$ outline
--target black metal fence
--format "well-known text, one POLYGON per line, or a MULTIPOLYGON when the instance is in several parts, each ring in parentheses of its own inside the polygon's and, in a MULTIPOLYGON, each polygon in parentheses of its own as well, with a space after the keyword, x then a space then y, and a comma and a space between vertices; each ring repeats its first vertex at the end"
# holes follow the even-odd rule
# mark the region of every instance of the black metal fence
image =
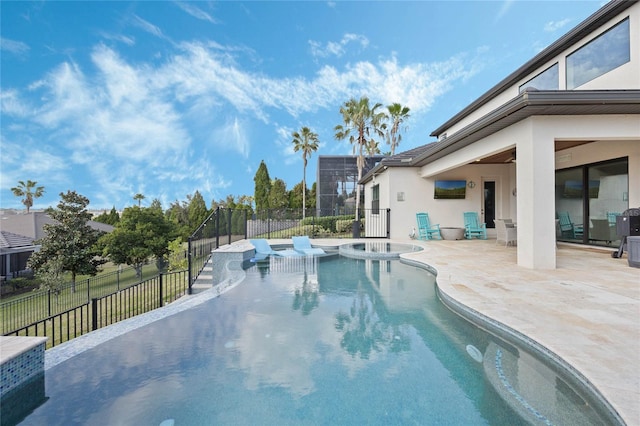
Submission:
POLYGON ((91 300, 80 305, 24 326, 5 334, 17 336, 48 336, 47 348, 49 348, 94 330, 155 309, 173 301, 186 293, 188 287, 187 270, 163 274, 164 273, 106 295, 91 298, 91 300))
POLYGON ((155 276, 159 273, 155 265, 143 265, 141 277, 138 275, 134 267, 122 267, 115 271, 101 274, 78 281, 74 284, 69 282, 61 286, 58 292, 47 290, 36 290, 17 298, 0 303, 1 333, 5 334, 40 320, 65 312, 89 302, 91 299, 116 292, 124 288, 140 282, 146 277, 155 276))
POLYGON ((298 209, 258 210, 217 208, 189 238, 186 253, 188 264, 187 270, 166 274, 158 273, 154 265, 142 270, 144 275, 154 275, 145 280, 135 275, 135 269, 130 267, 65 285, 59 292, 38 291, 28 296, 1 303, 0 310, 2 335, 47 335, 54 344, 67 340, 97 327, 102 327, 160 306, 167 301, 166 297, 176 297, 184 293, 191 294, 193 284, 207 264, 214 249, 238 240, 250 238, 287 239, 293 236, 306 235, 315 238, 389 238, 390 209, 361 209, 357 221, 354 213, 337 215, 317 209, 298 209), (183 278, 182 290, 178 289, 174 276, 183 278), (174 290, 169 291, 167 280, 174 290))

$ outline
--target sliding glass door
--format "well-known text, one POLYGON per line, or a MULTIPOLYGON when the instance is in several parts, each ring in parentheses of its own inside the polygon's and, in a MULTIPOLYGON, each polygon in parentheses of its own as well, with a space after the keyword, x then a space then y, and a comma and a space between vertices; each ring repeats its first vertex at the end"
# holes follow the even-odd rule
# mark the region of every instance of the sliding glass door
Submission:
POLYGON ((628 209, 628 162, 626 158, 591 164, 569 169, 565 169, 556 171, 556 188, 555 192, 556 212, 556 234, 558 240, 580 243, 618 247, 620 240, 616 233, 616 216, 628 209))

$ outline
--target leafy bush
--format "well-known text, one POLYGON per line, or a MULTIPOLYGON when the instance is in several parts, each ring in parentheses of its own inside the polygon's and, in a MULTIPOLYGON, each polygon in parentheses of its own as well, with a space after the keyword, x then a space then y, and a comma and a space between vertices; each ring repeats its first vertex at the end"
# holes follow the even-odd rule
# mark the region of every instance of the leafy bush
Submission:
POLYGON ((353 219, 344 219, 342 220, 338 220, 335 222, 336 230, 339 233, 343 233, 350 232, 352 228, 353 219))
POLYGON ((309 225, 314 224, 322 228, 328 232, 333 233, 340 232, 336 226, 336 222, 339 221, 348 220, 349 223, 353 222, 354 216, 352 215, 341 215, 337 216, 332 216, 310 217, 305 218, 302 222, 303 225, 309 225))

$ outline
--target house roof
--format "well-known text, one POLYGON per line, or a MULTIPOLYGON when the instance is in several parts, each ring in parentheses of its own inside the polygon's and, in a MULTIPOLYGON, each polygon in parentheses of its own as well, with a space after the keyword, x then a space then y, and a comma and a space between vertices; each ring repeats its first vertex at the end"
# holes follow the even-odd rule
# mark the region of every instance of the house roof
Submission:
POLYGON ((499 94, 544 65, 572 45, 578 42, 610 20, 639 1, 640 0, 615 0, 607 3, 601 8, 566 34, 560 38, 512 73, 506 77, 477 99, 432 132, 430 136, 438 136, 458 122, 477 110, 499 94))
POLYGON ((529 117, 536 115, 550 116, 555 115, 596 115, 619 114, 640 114, 640 90, 601 90, 567 91, 538 91, 528 89, 511 100, 480 118, 449 137, 435 143, 433 147, 424 151, 410 163, 414 166, 422 166, 453 152, 529 117))
POLYGON ((4 249, 24 247, 30 247, 34 245, 34 239, 21 235, 2 230, 0 233, 0 249, 4 249))
MULTIPOLYGON (((45 224, 53 224, 57 222, 44 212, 32 212, 21 214, 9 214, 5 215, 0 218, 0 228, 4 231, 10 232, 32 238, 36 240, 43 238, 45 233, 43 228, 45 224)), ((95 229, 106 232, 110 232, 114 229, 113 226, 94 221, 88 221, 89 226, 95 229)))
POLYGON ((445 156, 531 116, 538 115, 550 116, 555 115, 573 115, 640 114, 640 90, 541 91, 528 89, 516 97, 480 118, 449 137, 436 142, 430 143, 396 155, 383 160, 362 178, 361 183, 367 182, 384 167, 420 167, 445 156))

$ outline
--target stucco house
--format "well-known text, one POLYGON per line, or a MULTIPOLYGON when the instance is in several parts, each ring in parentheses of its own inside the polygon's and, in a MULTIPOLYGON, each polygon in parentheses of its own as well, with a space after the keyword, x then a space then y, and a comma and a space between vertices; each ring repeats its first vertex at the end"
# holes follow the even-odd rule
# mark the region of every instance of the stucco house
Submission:
MULTIPOLYGON (((0 276, 4 281, 17 276, 26 269, 28 259, 34 251, 39 250, 38 240, 46 236, 44 225, 57 223, 45 212, 39 211, 27 213, 20 213, 3 209, 0 213, 0 276)), ((110 225, 94 221, 88 221, 89 226, 103 232, 110 232, 115 228, 110 225)))
MULTIPOLYGON (((603 222, 630 208, 640 207, 640 3, 636 1, 611 1, 527 62, 431 133, 436 141, 382 160, 359 182, 365 186, 365 208, 391 209, 390 238, 406 239, 417 212, 428 212, 432 222, 449 227, 463 227, 463 211, 476 211, 489 228, 489 237, 494 236, 493 218, 512 218, 517 224, 517 252, 517 265, 535 269, 552 269, 556 267, 557 239, 583 244, 612 244, 602 232, 603 222), (434 197, 435 183, 457 181, 466 189, 463 198, 443 199, 434 197), (558 228, 558 220, 561 215, 570 217, 575 230, 570 236, 558 228)), ((365 226, 375 226, 376 216, 369 214, 365 226)))

